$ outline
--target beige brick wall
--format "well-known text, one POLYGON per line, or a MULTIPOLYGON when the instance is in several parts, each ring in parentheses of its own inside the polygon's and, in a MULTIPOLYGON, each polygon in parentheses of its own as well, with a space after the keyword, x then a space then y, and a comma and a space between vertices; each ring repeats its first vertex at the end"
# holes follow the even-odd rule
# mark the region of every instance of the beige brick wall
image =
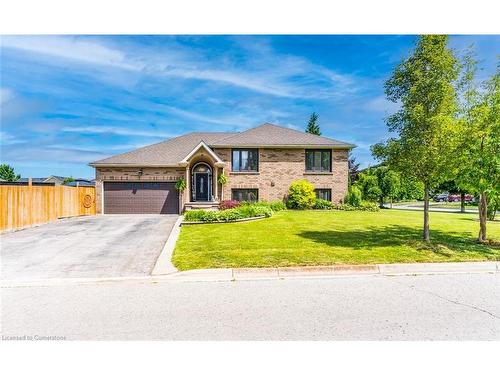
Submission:
POLYGON ((217 154, 226 162, 224 172, 228 179, 228 183, 224 187, 224 199, 231 199, 231 188, 259 188, 259 199, 268 201, 281 200, 285 197, 292 182, 299 179, 305 179, 309 181, 317 188, 325 188, 332 189, 332 202, 341 202, 347 193, 348 177, 348 150, 332 150, 332 172, 327 174, 311 173, 305 172, 305 149, 259 149, 259 173, 245 173, 231 172, 231 149, 216 149, 217 154))
MULTIPOLYGON (((344 198, 347 191, 348 177, 348 150, 332 150, 332 173, 323 174, 305 173, 305 149, 259 149, 259 173, 243 173, 231 172, 231 149, 216 149, 217 154, 226 162, 224 173, 228 178, 228 182, 223 189, 224 200, 231 199, 231 188, 254 188, 259 189, 259 199, 268 201, 281 200, 285 197, 292 182, 299 179, 305 179, 309 181, 317 188, 325 188, 332 189, 332 202, 341 202, 344 198)), ((109 168, 101 167, 96 169, 96 208, 98 213, 102 213, 102 181, 176 181, 185 177, 185 168, 160 168, 144 167, 142 176, 139 176, 139 168, 109 168)), ((187 200, 188 189, 183 193, 181 208, 187 200)))
MULTIPOLYGON (((115 168, 101 167, 96 169, 96 213, 102 213, 102 181, 141 181, 145 182, 150 181, 160 181, 164 182, 175 181, 185 177, 185 169, 181 168, 157 168, 149 167, 139 168, 135 167, 125 168, 127 167, 119 168, 115 168), (139 170, 142 169, 143 174, 139 177, 139 170)), ((182 198, 182 202, 186 201, 184 195, 182 198)))

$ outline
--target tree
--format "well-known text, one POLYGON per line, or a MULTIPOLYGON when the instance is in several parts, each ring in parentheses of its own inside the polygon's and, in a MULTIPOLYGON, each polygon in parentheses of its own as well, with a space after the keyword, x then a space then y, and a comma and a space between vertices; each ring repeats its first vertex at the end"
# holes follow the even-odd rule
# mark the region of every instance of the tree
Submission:
POLYGON ((13 182, 18 180, 22 177, 18 174, 16 175, 14 171, 14 168, 7 164, 1 164, 0 167, 0 179, 2 179, 6 181, 13 182))
POLYGON ((62 181, 62 185, 66 185, 71 182, 74 182, 75 180, 74 178, 70 176, 71 177, 68 177, 64 178, 63 183, 62 181))
POLYGON ((457 110, 456 83, 459 71, 458 61, 447 46, 448 37, 441 35, 425 35, 419 37, 412 55, 401 62, 384 85, 387 99, 401 105, 397 112, 388 117, 387 124, 390 132, 396 135, 384 144, 375 145, 372 149, 374 156, 383 161, 393 170, 405 177, 417 180, 424 184, 424 208, 423 241, 430 242, 429 219, 429 191, 450 177, 449 163, 457 138, 455 115, 457 110))
POLYGON ((397 198, 401 187, 401 182, 400 175, 384 166, 378 166, 369 168, 360 173, 356 186, 358 186, 362 193, 365 200, 378 201, 381 208, 383 208, 386 198, 390 199, 392 209, 392 201, 397 198))
POLYGON ((311 115, 307 125, 306 132, 307 133, 309 133, 320 136, 321 135, 321 131, 320 130, 319 125, 317 125, 317 121, 318 117, 316 113, 314 111, 311 115))
POLYGON ((371 169, 368 169, 363 172, 359 174, 358 180, 355 185, 360 189, 362 193, 363 199, 371 201, 379 201, 382 194, 382 192, 379 186, 378 179, 377 177, 371 169))
POLYGON ((349 172, 348 173, 349 180, 349 184, 353 184, 357 179, 359 173, 359 169, 360 163, 357 163, 356 160, 355 156, 354 156, 350 153, 349 152, 348 163, 348 168, 349 172))
POLYGON ((482 93, 477 89, 474 78, 476 69, 476 62, 470 54, 465 57, 463 104, 461 110, 460 122, 462 126, 460 147, 463 151, 458 161, 459 174, 461 184, 479 196, 479 217, 480 227, 478 239, 481 243, 487 240, 487 219, 494 216, 488 208, 489 200, 494 206, 498 204, 497 200, 500 193, 500 63, 497 67, 497 72, 484 84, 482 93))
POLYGON ((390 208, 392 208, 392 204, 394 199, 396 199, 398 194, 401 187, 401 182, 399 174, 391 170, 386 170, 382 173, 380 173, 379 182, 379 186, 381 190, 382 194, 381 203, 381 207, 383 206, 384 198, 390 198, 390 208))
POLYGON ((399 200, 423 200, 424 196, 424 188, 422 183, 408 178, 401 177, 400 181, 401 185, 397 198, 399 200))

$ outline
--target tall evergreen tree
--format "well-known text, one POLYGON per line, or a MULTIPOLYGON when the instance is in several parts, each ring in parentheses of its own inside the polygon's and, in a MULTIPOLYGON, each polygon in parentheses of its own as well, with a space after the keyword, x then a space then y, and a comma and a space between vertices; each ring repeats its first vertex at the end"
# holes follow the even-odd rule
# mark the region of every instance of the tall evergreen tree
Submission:
POLYGON ((314 111, 311 115, 307 125, 306 132, 320 136, 321 134, 321 132, 319 126, 317 123, 318 116, 314 111))
POLYGON ((356 182, 359 173, 360 173, 359 169, 360 163, 357 162, 355 156, 353 156, 351 152, 349 152, 348 163, 348 167, 349 173, 348 178, 349 176, 349 183, 351 184, 355 182, 356 182))
POLYGON ((14 168, 7 164, 1 164, 0 167, 0 179, 11 182, 16 181, 20 179, 20 175, 19 174, 15 175, 14 168))
POLYGON ((456 85, 459 73, 459 64, 452 51, 447 45, 449 37, 442 35, 425 35, 419 37, 414 52, 399 64, 385 85, 386 96, 390 101, 401 103, 400 110, 389 117, 387 123, 390 132, 397 134, 386 143, 375 145, 372 149, 374 156, 386 162, 389 167, 407 177, 424 183, 424 208, 423 241, 430 241, 429 220, 429 206, 430 190, 449 178, 451 171, 449 165, 456 147, 458 133, 456 123, 457 102, 456 85))

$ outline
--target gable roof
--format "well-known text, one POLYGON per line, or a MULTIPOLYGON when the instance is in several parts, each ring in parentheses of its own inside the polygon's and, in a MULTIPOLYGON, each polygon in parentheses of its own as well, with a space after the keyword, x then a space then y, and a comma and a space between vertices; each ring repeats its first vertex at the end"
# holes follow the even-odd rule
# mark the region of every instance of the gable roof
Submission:
POLYGON ((321 146, 339 148, 353 148, 355 145, 329 138, 324 137, 268 123, 261 125, 233 135, 211 145, 214 146, 260 146, 258 147, 271 146, 321 146))
POLYGON ((186 165, 189 161, 189 160, 200 148, 204 148, 207 153, 213 158, 216 163, 223 163, 223 161, 204 141, 200 141, 200 142, 196 147, 191 150, 191 152, 183 158, 180 162, 186 165))
POLYGON ((178 166, 178 163, 182 160, 202 141, 209 145, 223 138, 225 138, 236 133, 222 132, 194 132, 188 134, 173 138, 151 145, 140 148, 121 154, 90 163, 91 166, 104 165, 121 165, 125 166, 130 165, 167 166, 178 166))
POLYGON ((194 132, 141 148, 90 163, 91 166, 137 166, 141 165, 154 166, 177 166, 199 147, 292 147, 322 147, 327 148, 352 149, 355 145, 330 138, 315 135, 271 124, 267 123, 241 132, 194 132))

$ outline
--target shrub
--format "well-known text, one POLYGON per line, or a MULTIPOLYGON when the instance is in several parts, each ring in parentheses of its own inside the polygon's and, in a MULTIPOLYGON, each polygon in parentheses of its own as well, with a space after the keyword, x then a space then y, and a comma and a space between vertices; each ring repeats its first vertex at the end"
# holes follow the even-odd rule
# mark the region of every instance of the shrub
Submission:
POLYGON ((257 206, 255 211, 256 215, 254 216, 261 216, 270 217, 273 215, 273 211, 271 208, 263 206, 257 206))
POLYGON ((185 213, 184 214, 184 220, 189 221, 205 221, 207 222, 216 221, 216 214, 220 211, 216 211, 194 210, 190 210, 185 213))
POLYGON ((361 204, 361 206, 359 208, 364 211, 371 211, 375 212, 380 210, 380 208, 378 204, 374 202, 364 201, 361 204))
POLYGON ((286 206, 284 202, 282 201, 275 201, 269 203, 269 209, 270 207, 272 211, 276 212, 284 210, 286 210, 286 206))
POLYGON ((346 203, 350 205, 355 207, 359 207, 361 205, 362 201, 362 193, 360 189, 356 186, 351 186, 347 194, 345 199, 346 203))
POLYGON ((316 199, 314 187, 311 183, 306 180, 297 180, 292 183, 289 189, 287 203, 288 208, 300 209, 307 209, 312 208, 316 199))
POLYGON ((269 207, 272 211, 276 212, 284 210, 286 210, 286 206, 284 202, 282 201, 277 201, 269 202, 263 201, 259 201, 257 202, 241 202, 242 207, 243 206, 249 206, 249 205, 254 206, 269 207))
POLYGON ((238 209, 232 208, 233 209, 229 209, 221 211, 217 213, 217 221, 222 221, 226 222, 241 219, 244 217, 240 211, 238 209))
POLYGON ((343 203, 345 204, 339 204, 333 205, 333 209, 337 210, 350 211, 370 211, 375 212, 380 210, 379 206, 374 202, 370 202, 364 201, 358 206, 353 206, 349 204, 343 203))
POLYGON ((245 204, 247 205, 243 205, 238 208, 242 214, 246 217, 252 217, 263 216, 268 217, 272 216, 273 212, 270 208, 264 205, 258 204, 245 204))
POLYGON ((321 199, 316 199, 313 209, 325 209, 329 210, 333 208, 334 204, 330 201, 321 199))
POLYGON ((246 218, 257 217, 272 217, 273 212, 269 207, 249 204, 247 205, 242 205, 238 207, 219 211, 192 210, 185 212, 184 217, 185 221, 191 222, 195 221, 206 222, 228 222, 246 218))
POLYGON ((239 201, 231 200, 223 200, 225 201, 221 201, 219 206, 220 210, 225 210, 233 208, 239 207, 241 203, 239 201))

